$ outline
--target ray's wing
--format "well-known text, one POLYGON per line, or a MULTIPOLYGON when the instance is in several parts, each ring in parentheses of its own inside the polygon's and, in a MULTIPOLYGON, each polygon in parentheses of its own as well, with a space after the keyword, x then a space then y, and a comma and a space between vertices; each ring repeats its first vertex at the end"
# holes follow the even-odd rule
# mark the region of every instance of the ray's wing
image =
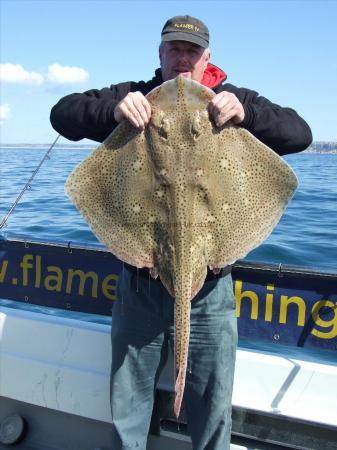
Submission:
POLYGON ((99 240, 105 244, 109 250, 121 260, 137 267, 152 267, 155 248, 152 226, 155 218, 152 202, 152 172, 147 151, 147 144, 143 132, 139 132, 127 122, 123 122, 115 130, 93 153, 76 167, 69 177, 66 183, 66 192, 84 217, 99 240))
POLYGON ((228 125, 218 132, 214 150, 208 159, 208 170, 212 183, 210 208, 215 219, 208 248, 209 256, 209 265, 213 267, 221 267, 234 263, 237 259, 245 257, 247 253, 263 242, 269 235, 278 222, 285 208, 295 192, 297 185, 297 178, 290 166, 274 152, 258 140, 245 129, 228 125))

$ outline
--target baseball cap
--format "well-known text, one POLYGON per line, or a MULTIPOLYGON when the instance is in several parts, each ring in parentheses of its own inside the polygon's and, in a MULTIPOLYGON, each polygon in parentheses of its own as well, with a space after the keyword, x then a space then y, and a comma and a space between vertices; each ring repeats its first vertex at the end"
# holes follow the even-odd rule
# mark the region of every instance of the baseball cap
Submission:
POLYGON ((171 41, 180 40, 190 42, 200 46, 204 48, 208 48, 209 44, 209 33, 208 29, 204 23, 198 19, 188 15, 183 16, 176 16, 168 20, 165 24, 162 30, 161 36, 162 42, 167 42, 171 41))

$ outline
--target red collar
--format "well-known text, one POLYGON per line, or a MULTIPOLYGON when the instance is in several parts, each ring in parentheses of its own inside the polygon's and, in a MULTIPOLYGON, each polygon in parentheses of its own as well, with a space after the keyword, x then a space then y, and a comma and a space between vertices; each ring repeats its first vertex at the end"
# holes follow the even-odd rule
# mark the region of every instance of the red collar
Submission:
POLYGON ((208 63, 208 64, 203 75, 203 77, 201 81, 201 84, 209 88, 211 88, 215 87, 221 83, 222 81, 226 80, 227 76, 225 72, 220 69, 216 66, 212 64, 208 63))

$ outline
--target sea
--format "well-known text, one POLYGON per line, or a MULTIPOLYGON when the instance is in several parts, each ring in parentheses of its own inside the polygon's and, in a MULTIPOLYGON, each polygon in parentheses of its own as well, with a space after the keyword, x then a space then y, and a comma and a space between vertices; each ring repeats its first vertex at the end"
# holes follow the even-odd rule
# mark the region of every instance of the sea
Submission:
MULTIPOLYGON (((250 252, 245 259, 251 261, 302 266, 337 272, 337 154, 299 153, 283 157, 296 173, 299 181, 299 187, 280 221, 268 239, 256 249, 250 252)), ((6 227, 0 230, 2 239, 24 238, 28 240, 41 240, 51 242, 83 244, 96 246, 100 244, 82 217, 64 192, 65 181, 72 170, 95 149, 91 148, 69 148, 55 147, 50 153, 50 158, 45 160, 33 180, 9 218, 6 227)), ((1 169, 0 190, 0 223, 6 214, 46 153, 48 147, 0 147, 0 165, 1 169)))

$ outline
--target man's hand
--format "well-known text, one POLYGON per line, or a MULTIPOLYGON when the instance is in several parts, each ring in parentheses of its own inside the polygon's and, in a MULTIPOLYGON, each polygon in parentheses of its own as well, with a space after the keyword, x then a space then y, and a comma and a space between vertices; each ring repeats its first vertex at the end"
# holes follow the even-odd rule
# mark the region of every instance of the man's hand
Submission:
POLYGON ((210 115, 213 119, 217 127, 220 127, 230 120, 235 125, 240 124, 244 119, 245 115, 244 111, 243 106, 235 95, 229 92, 223 91, 215 96, 209 104, 208 109, 210 115))
POLYGON ((114 113, 115 121, 120 122, 124 117, 135 127, 143 130, 149 122, 151 115, 151 108, 150 104, 143 94, 137 91, 138 92, 130 92, 119 102, 115 108, 114 113))

